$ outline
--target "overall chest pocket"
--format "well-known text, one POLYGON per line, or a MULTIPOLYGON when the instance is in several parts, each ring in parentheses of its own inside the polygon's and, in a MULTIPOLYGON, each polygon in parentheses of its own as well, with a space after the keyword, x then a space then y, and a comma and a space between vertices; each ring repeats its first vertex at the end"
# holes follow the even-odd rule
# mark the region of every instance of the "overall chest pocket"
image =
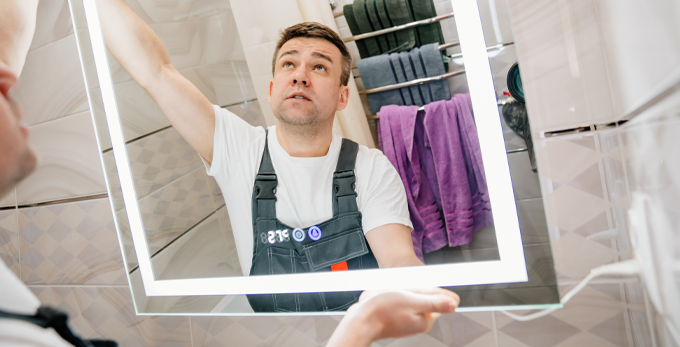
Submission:
MULTIPOLYGON (((278 274, 309 273, 310 271, 306 257, 299 254, 293 249, 270 247, 267 251, 269 274, 278 274)), ((294 294, 272 294, 273 307, 273 311, 282 312, 299 312, 320 311, 324 310, 323 300, 320 293, 299 293, 294 294)))

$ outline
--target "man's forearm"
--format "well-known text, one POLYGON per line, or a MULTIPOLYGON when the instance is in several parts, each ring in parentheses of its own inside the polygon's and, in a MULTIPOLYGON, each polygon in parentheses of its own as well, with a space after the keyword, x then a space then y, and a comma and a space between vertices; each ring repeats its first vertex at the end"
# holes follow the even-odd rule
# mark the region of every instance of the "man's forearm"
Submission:
POLYGON ((101 25, 106 46, 120 64, 142 87, 146 88, 151 83, 158 81, 164 68, 174 69, 169 56, 159 37, 123 0, 96 0, 99 13, 106 14, 100 16, 101 25))
POLYGON ((36 19, 38 0, 0 0, 0 64, 6 65, 16 76, 19 76, 25 63, 27 53, 30 47, 35 30, 36 19))

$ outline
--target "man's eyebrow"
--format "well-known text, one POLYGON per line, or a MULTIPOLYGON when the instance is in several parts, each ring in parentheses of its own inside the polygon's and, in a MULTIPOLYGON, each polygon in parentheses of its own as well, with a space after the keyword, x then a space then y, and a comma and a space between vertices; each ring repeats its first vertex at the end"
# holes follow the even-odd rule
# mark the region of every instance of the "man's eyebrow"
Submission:
POLYGON ((332 58, 328 55, 318 52, 312 52, 312 56, 318 57, 319 58, 324 59, 330 62, 330 63, 334 63, 333 62, 332 58))
POLYGON ((288 50, 286 51, 285 51, 280 55, 278 59, 280 59, 287 55, 297 55, 299 52, 296 50, 288 50))

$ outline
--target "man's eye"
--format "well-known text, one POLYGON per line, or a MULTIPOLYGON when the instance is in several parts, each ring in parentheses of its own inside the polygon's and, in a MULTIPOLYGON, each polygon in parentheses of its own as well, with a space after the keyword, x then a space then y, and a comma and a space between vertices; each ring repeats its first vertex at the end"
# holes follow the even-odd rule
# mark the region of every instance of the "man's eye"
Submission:
POLYGON ((325 67, 321 65, 317 65, 315 68, 316 70, 321 71, 326 71, 325 67))
POLYGON ((293 64, 289 62, 285 62, 287 63, 284 63, 283 67, 286 68, 292 67, 293 65, 293 64))

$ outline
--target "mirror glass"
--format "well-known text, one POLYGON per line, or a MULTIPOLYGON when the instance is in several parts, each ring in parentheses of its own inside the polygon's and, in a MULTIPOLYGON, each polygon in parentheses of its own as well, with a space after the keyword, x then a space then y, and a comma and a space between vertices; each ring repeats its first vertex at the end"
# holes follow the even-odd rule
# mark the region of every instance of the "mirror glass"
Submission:
MULTIPOLYGON (((434 96, 444 90, 460 109, 458 119, 460 156, 457 168, 441 171, 435 141, 453 136, 436 136, 437 125, 421 120, 411 125, 415 131, 409 158, 399 158, 395 165, 429 153, 437 167, 428 172, 390 167, 393 173, 375 163, 395 164, 376 150, 358 149, 357 162, 370 153, 377 157, 368 164, 357 164, 354 177, 336 168, 336 158, 327 176, 328 191, 335 189, 328 201, 302 203, 294 201, 296 195, 282 190, 311 191, 297 180, 288 182, 275 156, 282 145, 269 143, 279 184, 274 191, 261 163, 263 145, 256 151, 256 157, 233 169, 257 173, 248 184, 234 184, 218 175, 189 142, 192 125, 173 126, 155 99, 140 84, 143 76, 132 77, 123 66, 141 61, 133 53, 120 49, 119 60, 106 49, 107 72, 95 58, 97 49, 83 0, 69 0, 110 197, 137 312, 141 314, 330 314, 344 311, 361 293, 357 291, 289 294, 207 295, 196 285, 195 295, 147 295, 132 229, 138 213, 154 281, 264 276, 290 273, 290 269, 278 270, 282 266, 341 276, 344 270, 411 266, 415 258, 428 268, 446 264, 479 264, 501 261, 500 239, 513 231, 493 224, 501 214, 518 221, 527 281, 468 282, 475 285, 449 287, 461 296, 461 310, 526 309, 559 305, 559 295, 539 180, 534 170, 522 120, 508 116, 511 109, 526 113, 515 99, 507 96, 509 71, 517 61, 510 18, 504 0, 477 0, 495 96, 493 106, 500 110, 491 117, 472 113, 475 98, 470 76, 472 64, 462 56, 460 26, 452 16, 441 20, 433 32, 441 34, 441 73, 452 77, 425 84, 432 95, 423 95, 424 87, 409 86, 398 91, 419 105, 443 99, 434 96), (401 221, 401 228, 414 226, 405 263, 394 262, 387 244, 400 250, 402 239, 374 238, 363 234, 382 226, 380 217, 400 208, 408 209, 412 218, 401 221), (512 189, 512 205, 490 201, 488 192, 501 183, 485 183, 492 170, 509 170, 511 179, 496 191, 512 189), (120 126, 127 162, 114 149, 118 136, 111 122, 114 109, 106 102, 108 82, 113 86, 116 120, 120 126), (482 144, 485 165, 481 165, 480 143, 501 142, 507 164, 487 165, 490 145, 482 144), (251 226, 254 208, 262 219, 269 213, 279 217, 279 223, 251 226), (382 201, 372 203, 361 198, 375 186, 382 187, 382 201), (449 179, 445 189, 432 188, 443 184, 437 174, 462 175, 463 179, 449 179), (316 207, 329 210, 314 218, 304 216, 310 212, 294 210, 316 207), (123 194, 126 184, 134 188, 134 204, 123 194), (465 206, 468 215, 453 215, 453 206, 465 206), (265 202, 268 188, 277 198, 275 205, 265 202), (287 207, 300 218, 282 218, 287 207), (501 131, 482 133, 482 129, 493 129, 497 122, 501 131), (123 167, 130 172, 131 182, 119 170, 123 167), (403 188, 415 199, 407 203, 403 188), (367 218, 351 214, 359 209, 367 218), (491 204, 502 207, 492 213, 491 204), (414 192, 429 190, 429 195, 414 192), (455 236, 452 230, 464 230, 455 236)), ((246 24, 234 17, 245 10, 225 0, 160 2, 152 0, 126 0, 131 13, 162 42, 174 69, 213 105, 216 113, 233 117, 241 129, 265 128, 277 124, 270 103, 256 91, 268 88, 270 77, 255 76, 259 63, 271 64, 273 45, 264 44, 259 56, 248 41, 248 55, 241 41, 267 29, 275 34, 280 28, 263 28, 263 23, 246 24)), ((367 137, 356 142, 386 151, 385 130, 408 126, 384 111, 374 112, 385 93, 365 93, 378 87, 370 71, 373 67, 362 51, 400 42, 403 31, 346 43, 354 64, 349 83, 359 91, 367 137)), ((353 2, 344 0, 332 13, 341 38, 356 36, 342 10, 353 2)), ((452 1, 433 1, 435 17, 453 13, 452 1)), ((398 83, 422 77, 414 64, 412 71, 405 68, 398 83)), ((336 119, 332 132, 340 136, 349 126, 336 119)), ((473 266, 459 272, 442 272, 446 276, 472 276, 473 266)), ((342 152, 340 142, 333 140, 330 151, 342 152)), ((421 62, 427 62, 427 49, 420 47, 421 62)), ((429 109, 412 111, 415 117, 424 117, 429 109)), ((407 61, 415 56, 413 49, 401 57, 407 61)), ((415 36, 428 33, 424 30, 410 32, 415 36)), ((256 292, 267 294, 266 284, 256 292)), ((103 24, 107 13, 98 12, 103 24)))

